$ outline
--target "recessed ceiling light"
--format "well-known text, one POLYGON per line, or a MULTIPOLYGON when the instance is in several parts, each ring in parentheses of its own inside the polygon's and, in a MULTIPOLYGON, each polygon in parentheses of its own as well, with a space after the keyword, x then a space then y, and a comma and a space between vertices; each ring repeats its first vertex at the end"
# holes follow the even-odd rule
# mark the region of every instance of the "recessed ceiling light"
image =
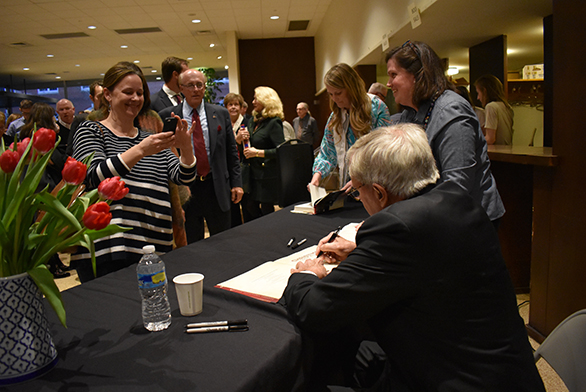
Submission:
POLYGON ((77 64, 74 66, 79 67, 80 67, 80 64, 77 64))
POLYGON ((186 59, 190 61, 194 59, 192 57, 188 57, 188 58, 186 59))
POLYGON ((48 58, 52 58, 55 56, 51 54, 48 54, 47 56, 48 58))
POLYGON ((101 73, 100 76, 105 76, 105 73, 101 73))
POLYGON ((24 66, 23 70, 27 71, 31 69, 27 67, 25 67, 24 66))
POLYGON ((161 77, 156 77, 156 80, 161 80, 161 77))
POLYGON ((121 45, 120 47, 124 49, 128 48, 128 46, 126 45, 121 45))
POLYGON ((89 29, 93 30, 97 28, 96 26, 91 25, 87 27, 89 28, 87 29, 89 29))
POLYGON ((221 55, 216 58, 218 59, 222 59, 222 56, 221 55))
POLYGON ((138 60, 134 60, 135 65, 136 64, 140 63, 140 61, 138 60))
POLYGON ((230 66, 226 65, 224 67, 226 70, 230 68, 228 67, 230 66))
POLYGON ((270 19, 275 20, 279 19, 279 16, 275 15, 273 16, 271 16, 270 19))
POLYGON ((201 23, 201 20, 199 19, 194 19, 193 18, 192 23, 197 24, 197 23, 201 23))
POLYGON ((59 76, 54 77, 57 79, 61 79, 61 77, 59 76))
POLYGON ((211 48, 212 48, 216 45, 213 43, 212 43, 208 46, 211 48))

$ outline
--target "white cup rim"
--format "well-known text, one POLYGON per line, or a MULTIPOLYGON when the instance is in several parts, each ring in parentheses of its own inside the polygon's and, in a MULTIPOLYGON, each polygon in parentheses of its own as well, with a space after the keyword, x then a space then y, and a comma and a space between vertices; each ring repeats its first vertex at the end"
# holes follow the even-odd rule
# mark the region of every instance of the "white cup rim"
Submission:
POLYGON ((197 283, 204 280, 204 275, 200 273, 186 273, 177 276, 173 278, 173 282, 176 284, 192 284, 197 283))

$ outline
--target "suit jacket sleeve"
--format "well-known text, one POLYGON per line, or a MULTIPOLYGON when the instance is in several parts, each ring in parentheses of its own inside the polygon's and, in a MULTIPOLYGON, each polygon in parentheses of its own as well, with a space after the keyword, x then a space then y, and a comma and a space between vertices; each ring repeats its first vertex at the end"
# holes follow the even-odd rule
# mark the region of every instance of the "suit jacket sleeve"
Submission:
POLYGON ((223 116, 223 130, 226 134, 226 157, 230 180, 230 184, 231 188, 238 187, 242 187, 242 182, 240 164, 237 145, 234 134, 232 130, 232 124, 228 113, 226 110, 223 116))
POLYGON ((336 268, 327 276, 321 280, 312 275, 298 273, 292 274, 284 293, 286 304, 289 312, 299 326, 311 331, 320 332, 333 331, 358 321, 365 321, 380 312, 391 304, 406 298, 419 291, 419 283, 413 277, 417 276, 417 264, 411 262, 409 248, 412 247, 409 238, 409 229, 400 220, 389 214, 379 214, 367 219, 360 230, 357 239, 357 248, 336 268))
POLYGON ((151 104, 150 108, 155 111, 158 112, 168 107, 172 107, 174 105, 173 104, 165 92, 161 89, 156 93, 151 95, 151 104))

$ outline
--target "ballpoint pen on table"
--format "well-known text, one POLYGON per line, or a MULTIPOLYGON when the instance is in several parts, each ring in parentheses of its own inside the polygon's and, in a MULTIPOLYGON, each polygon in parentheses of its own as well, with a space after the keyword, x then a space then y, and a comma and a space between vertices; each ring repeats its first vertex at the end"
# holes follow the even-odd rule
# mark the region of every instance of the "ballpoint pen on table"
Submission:
POLYGON ((247 319, 242 319, 238 320, 215 321, 214 321, 194 323, 187 324, 185 328, 195 328, 208 327, 225 326, 242 325, 246 325, 247 323, 247 319))
MULTIPOLYGON (((331 243, 337 238, 338 234, 342 228, 340 225, 332 234, 328 241, 326 242, 331 243)), ((320 251, 317 256, 317 258, 318 258, 322 256, 324 252, 320 250, 320 251)))
POLYGON ((301 240, 297 243, 292 246, 291 245, 291 249, 295 249, 305 243, 308 240, 305 238, 301 240))
POLYGON ((222 326, 211 327, 195 328, 189 328, 184 331, 187 333, 198 333, 217 332, 221 332, 246 331, 249 329, 248 325, 226 325, 222 326))

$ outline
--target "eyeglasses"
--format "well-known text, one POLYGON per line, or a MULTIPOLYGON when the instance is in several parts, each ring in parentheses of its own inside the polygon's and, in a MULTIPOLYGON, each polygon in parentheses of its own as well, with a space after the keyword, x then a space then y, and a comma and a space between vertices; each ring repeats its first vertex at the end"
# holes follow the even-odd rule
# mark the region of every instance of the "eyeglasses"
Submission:
POLYGON ((361 199, 359 198, 360 194, 359 189, 365 184, 363 184, 358 187, 351 187, 348 192, 349 195, 353 198, 358 201, 361 199))
POLYGON ((410 40, 407 40, 401 47, 402 49, 408 47, 412 49, 420 61, 421 61, 421 57, 420 52, 417 46, 413 44, 410 40))
POLYGON ((194 84, 190 84, 184 85, 186 84, 181 84, 181 86, 187 89, 192 90, 194 89, 199 90, 203 89, 205 86, 205 84, 200 82, 194 84))

